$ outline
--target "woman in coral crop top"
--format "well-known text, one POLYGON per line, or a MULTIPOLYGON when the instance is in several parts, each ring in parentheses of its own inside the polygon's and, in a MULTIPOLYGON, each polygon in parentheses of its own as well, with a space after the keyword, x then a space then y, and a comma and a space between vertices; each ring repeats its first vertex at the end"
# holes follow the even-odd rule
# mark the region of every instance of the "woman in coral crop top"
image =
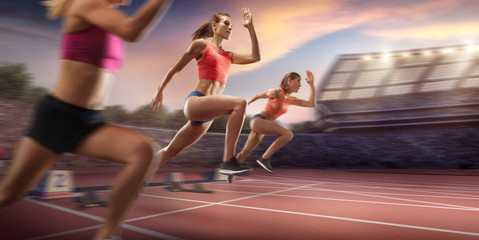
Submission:
POLYGON ((310 85, 310 96, 308 100, 304 100, 291 96, 292 92, 297 92, 301 86, 300 82, 301 78, 298 73, 292 72, 285 75, 280 84, 280 88, 270 89, 255 95, 247 102, 250 104, 260 98, 268 98, 265 109, 258 114, 254 115, 250 120, 251 131, 243 150, 237 156, 238 161, 241 165, 248 156, 259 144, 265 135, 273 135, 278 137, 263 154, 261 158, 257 160, 257 163, 270 173, 274 173, 270 163, 270 157, 293 138, 293 133, 288 129, 273 121, 286 112, 290 105, 294 105, 304 107, 315 107, 316 103, 315 101, 314 78, 313 74, 308 70, 305 80, 310 85))
POLYGON ((123 217, 140 190, 148 171, 156 168, 154 160, 155 144, 144 136, 124 128, 107 124, 102 115, 103 104, 114 73, 121 65, 123 57, 122 41, 139 41, 166 11, 170 4, 168 0, 147 0, 133 17, 129 17, 112 6, 126 4, 128 0, 46 0, 42 2, 49 8, 49 18, 63 17, 60 68, 57 82, 51 93, 38 103, 26 136, 22 138, 13 160, 13 164, 0 187, 0 210, 4 209, 23 197, 26 191, 42 177, 52 166, 62 153, 68 152, 92 158, 97 158, 125 164, 115 181, 110 197, 108 208, 103 224, 97 231, 95 239, 109 239, 119 234, 119 227, 123 217))
POLYGON ((260 60, 260 53, 257 39, 252 20, 250 9, 243 9, 243 17, 242 24, 249 31, 252 47, 251 53, 241 54, 223 50, 223 42, 229 39, 232 31, 232 22, 228 13, 219 13, 212 16, 211 20, 199 28, 193 35, 193 42, 179 60, 168 72, 151 102, 151 107, 155 111, 162 106, 164 89, 174 76, 184 68, 193 59, 197 60, 199 80, 195 90, 188 95, 184 105, 184 114, 189 121, 178 132, 168 146, 159 151, 157 155, 162 165, 185 149, 198 141, 207 131, 212 124, 212 120, 221 116, 229 115, 225 140, 225 148, 222 162, 220 166, 220 173, 229 175, 249 172, 247 168, 240 167, 235 158, 235 147, 244 121, 246 105, 246 100, 240 97, 222 95, 226 85, 230 64, 247 64, 256 62, 260 60), (212 40, 207 40, 210 36, 212 40))

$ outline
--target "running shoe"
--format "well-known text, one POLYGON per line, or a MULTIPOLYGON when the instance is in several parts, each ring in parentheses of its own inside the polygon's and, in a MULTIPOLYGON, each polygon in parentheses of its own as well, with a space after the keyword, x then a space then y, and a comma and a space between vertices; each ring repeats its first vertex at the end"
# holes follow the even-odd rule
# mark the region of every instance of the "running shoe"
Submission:
POLYGON ((267 171, 271 173, 272 174, 274 174, 274 170, 272 168, 270 163, 270 159, 269 158, 267 159, 259 158, 261 159, 256 160, 257 163, 267 171))
POLYGON ((219 173, 226 175, 235 175, 242 174, 240 175, 247 174, 249 171, 249 169, 241 166, 237 161, 237 160, 234 156, 233 158, 226 162, 222 162, 220 165, 219 169, 219 173))
POLYGON ((248 171, 247 171, 240 173, 232 175, 228 175, 228 179, 227 179, 229 183, 232 183, 233 179, 233 176, 246 176, 250 175, 253 171, 254 170, 253 168, 249 168, 248 171))

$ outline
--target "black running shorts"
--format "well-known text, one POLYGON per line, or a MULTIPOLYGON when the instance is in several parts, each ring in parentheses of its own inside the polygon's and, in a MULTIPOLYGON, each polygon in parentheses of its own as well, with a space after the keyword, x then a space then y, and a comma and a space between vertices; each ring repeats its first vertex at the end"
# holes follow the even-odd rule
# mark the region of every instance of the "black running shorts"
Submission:
POLYGON ((59 154, 66 152, 74 152, 75 149, 86 136, 106 123, 102 115, 102 110, 92 110, 83 108, 63 102, 50 95, 48 95, 39 102, 36 106, 32 121, 26 135, 36 141, 43 146, 59 154))

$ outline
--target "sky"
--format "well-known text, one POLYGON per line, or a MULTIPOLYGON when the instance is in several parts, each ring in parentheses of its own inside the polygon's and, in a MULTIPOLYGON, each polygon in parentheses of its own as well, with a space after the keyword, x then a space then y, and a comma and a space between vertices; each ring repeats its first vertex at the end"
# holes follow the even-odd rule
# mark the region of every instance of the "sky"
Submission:
MULTIPOLYGON (((277 88, 283 76, 291 70, 305 76, 306 70, 311 70, 315 77, 315 87, 319 86, 328 68, 339 54, 380 52, 475 43, 479 43, 479 23, 477 16, 479 9, 479 1, 475 0, 272 0, 265 1, 250 0, 174 0, 165 16, 142 42, 126 44, 126 60, 117 74, 107 105, 122 105, 130 112, 150 102, 157 88, 167 72, 178 60, 191 42, 191 34, 215 13, 226 12, 232 16, 233 34, 224 44, 224 49, 238 53, 248 53, 251 48, 248 32, 241 24, 241 8, 246 7, 251 10, 254 24, 259 41, 261 56, 261 62, 247 65, 233 65, 224 94, 243 97, 248 99, 258 93, 271 88, 277 88)), ((34 84, 49 89, 53 89, 58 71, 59 43, 61 20, 46 20, 45 9, 35 0, 21 0, 9 1, 1 0, 0 5, 0 62, 26 62, 34 84)), ((186 96, 195 89, 198 79, 195 61, 191 61, 170 83, 164 91, 164 104, 169 112, 181 109, 186 96)), ((279 118, 279 123, 286 124, 315 120, 314 109, 291 106, 288 112, 279 118)), ((145 0, 132 0, 130 5, 118 8, 131 17, 145 0)), ((254 115, 264 108, 266 100, 259 100, 248 106, 247 115, 254 115)), ((303 80, 301 90, 293 96, 304 99, 309 99, 309 87, 303 80)))

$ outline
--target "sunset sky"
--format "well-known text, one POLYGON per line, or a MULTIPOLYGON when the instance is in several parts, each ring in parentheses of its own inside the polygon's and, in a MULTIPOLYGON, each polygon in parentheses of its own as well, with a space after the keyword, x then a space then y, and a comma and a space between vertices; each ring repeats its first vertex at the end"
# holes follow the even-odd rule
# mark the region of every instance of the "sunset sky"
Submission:
MULTIPOLYGON (((191 34, 213 14, 219 12, 229 12, 233 22, 233 34, 230 40, 225 42, 225 49, 238 53, 250 51, 251 46, 247 30, 241 24, 241 7, 251 8, 253 20, 259 40, 262 59, 258 63, 247 65, 237 65, 232 67, 225 94, 239 96, 248 99, 258 92, 277 87, 283 75, 291 71, 296 71, 304 77, 306 70, 311 70, 315 76, 315 85, 318 86, 325 72, 338 54, 388 51, 463 44, 479 42, 479 1, 475 0, 286 0, 175 0, 164 18, 143 42, 127 44, 127 58, 122 69, 118 73, 107 105, 122 105, 131 112, 141 105, 148 104, 169 68, 173 66, 191 42, 191 34)), ((13 0, 0 2, 0 62, 22 62, 26 63, 36 85, 51 89, 54 84, 58 69, 60 20, 52 21, 46 19, 43 7, 35 0, 13 0)), ((196 64, 193 60, 166 88, 164 103, 169 111, 180 109, 187 94, 193 90, 198 82, 196 64)), ((277 120, 285 124, 315 119, 312 109, 290 107, 290 111, 277 120)), ((252 115, 264 108, 265 100, 255 102, 248 107, 247 115, 252 115)), ((144 1, 132 0, 132 5, 119 8, 131 16, 144 1)), ((297 97, 307 99, 309 95, 308 85, 304 81, 297 97)))

